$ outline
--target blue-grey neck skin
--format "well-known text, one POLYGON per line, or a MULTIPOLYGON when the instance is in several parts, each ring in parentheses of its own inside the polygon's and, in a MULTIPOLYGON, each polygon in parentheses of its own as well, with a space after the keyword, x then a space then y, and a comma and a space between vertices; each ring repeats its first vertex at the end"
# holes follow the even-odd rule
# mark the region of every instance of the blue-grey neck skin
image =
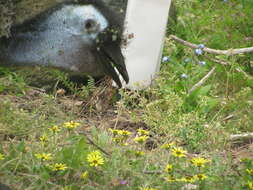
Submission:
POLYGON ((71 71, 78 72, 80 71, 80 64, 87 66, 84 73, 93 73, 94 76, 102 74, 97 66, 90 50, 99 33, 106 29, 108 22, 98 10, 91 5, 66 5, 57 10, 50 15, 42 22, 35 25, 36 29, 35 31, 27 31, 23 33, 18 33, 13 36, 7 49, 2 50, 4 53, 4 59, 11 63, 18 64, 32 64, 49 65, 55 67, 60 67, 71 71), (96 23, 96 29, 90 33, 85 27, 85 25, 87 20, 94 20, 96 23))

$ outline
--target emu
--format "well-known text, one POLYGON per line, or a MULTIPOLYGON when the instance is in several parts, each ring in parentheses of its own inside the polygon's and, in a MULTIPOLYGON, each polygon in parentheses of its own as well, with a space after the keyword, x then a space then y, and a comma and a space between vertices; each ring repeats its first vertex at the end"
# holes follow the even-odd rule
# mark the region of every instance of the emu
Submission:
POLYGON ((10 38, 2 37, 0 40, 0 64, 8 66, 33 66, 38 65, 42 66, 58 68, 74 75, 90 75, 94 77, 101 77, 107 75, 113 79, 120 88, 122 85, 119 75, 120 74, 127 84, 129 80, 128 73, 126 69, 124 58, 121 51, 122 31, 123 29, 122 22, 114 11, 113 11, 100 0, 78 0, 74 1, 68 1, 60 4, 17 26, 12 26, 11 31, 10 38))

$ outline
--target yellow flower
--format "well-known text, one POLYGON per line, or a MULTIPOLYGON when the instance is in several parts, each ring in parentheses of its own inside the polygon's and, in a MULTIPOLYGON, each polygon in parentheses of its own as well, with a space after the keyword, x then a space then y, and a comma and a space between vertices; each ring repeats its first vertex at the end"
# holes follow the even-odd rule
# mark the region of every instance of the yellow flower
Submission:
POLYGON ((164 171, 168 173, 172 172, 173 168, 173 165, 169 164, 167 164, 164 170, 164 171))
POLYGON ((45 135, 43 135, 39 138, 42 143, 44 143, 48 141, 48 136, 44 134, 45 135))
POLYGON ((206 163, 210 162, 211 161, 204 158, 198 157, 195 158, 193 158, 191 159, 191 163, 195 166, 200 167, 204 167, 206 163))
POLYGON ((189 183, 194 183, 196 181, 195 176, 188 176, 184 177, 178 180, 179 181, 189 183))
POLYGON ((246 169, 246 172, 253 176, 253 169, 246 169))
POLYGON ((120 137, 115 137, 111 139, 114 141, 114 142, 119 144, 120 143, 124 142, 124 138, 120 137))
POLYGON ((130 136, 131 134, 132 133, 126 130, 118 130, 118 134, 123 136, 126 137, 130 136))
POLYGON ((55 164, 51 166, 52 170, 55 171, 63 171, 67 169, 68 167, 67 168, 66 164, 59 163, 55 163, 55 164))
POLYGON ((88 171, 86 171, 82 173, 80 177, 80 178, 84 180, 88 178, 88 171))
POLYGON ((246 185, 246 188, 247 186, 249 190, 253 190, 253 183, 249 181, 248 182, 246 185))
POLYGON ((199 174, 194 175, 195 180, 203 181, 204 180, 208 177, 204 174, 199 173, 199 174))
POLYGON ((165 177, 165 180, 168 182, 176 182, 178 180, 174 177, 172 176, 169 176, 165 177))
POLYGON ((142 151, 135 151, 134 154, 135 152, 135 156, 139 157, 144 155, 146 154, 142 151))
POLYGON ((252 160, 248 158, 243 158, 239 160, 241 161, 239 162, 248 162, 252 160))
POLYGON ((155 188, 150 188, 144 187, 140 187, 140 190, 158 190, 155 188))
POLYGON ((110 129, 112 128, 109 129, 112 134, 114 135, 118 135, 120 130, 114 129, 110 129))
POLYGON ((150 132, 146 130, 142 129, 138 129, 138 131, 137 129, 138 135, 142 136, 146 135, 146 136, 150 134, 150 132))
POLYGON ((4 160, 5 158, 4 154, 1 154, 0 152, 0 160, 4 160))
POLYGON ((100 165, 103 165, 104 164, 104 160, 100 152, 98 151, 94 151, 90 153, 87 155, 87 161, 88 161, 90 166, 92 166, 96 167, 100 165))
POLYGON ((70 130, 70 129, 74 129, 78 127, 79 125, 80 127, 80 123, 72 121, 68 122, 66 122, 62 125, 64 125, 64 128, 66 128, 70 130))
POLYGON ((60 129, 57 125, 55 125, 50 128, 48 129, 53 133, 57 133, 61 130, 60 129))
POLYGON ((167 150, 171 148, 173 145, 174 147, 174 143, 168 143, 164 144, 160 147, 163 149, 167 149, 167 150))
POLYGON ((41 159, 43 161, 52 160, 52 157, 50 153, 49 154, 43 153, 39 154, 35 154, 35 156, 37 159, 41 159))
POLYGON ((182 157, 185 157, 187 152, 188 151, 186 151, 179 147, 174 147, 172 150, 172 155, 176 157, 180 157, 178 158, 182 157))
POLYGON ((140 143, 144 143, 149 137, 144 135, 144 136, 135 137, 134 140, 135 142, 140 143))

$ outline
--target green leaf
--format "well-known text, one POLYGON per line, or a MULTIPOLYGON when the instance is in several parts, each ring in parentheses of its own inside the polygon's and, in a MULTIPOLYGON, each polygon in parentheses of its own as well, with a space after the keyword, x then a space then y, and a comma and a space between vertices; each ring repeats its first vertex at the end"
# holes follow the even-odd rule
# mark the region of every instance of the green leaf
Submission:
POLYGON ((83 137, 76 142, 74 142, 72 146, 63 148, 61 152, 59 153, 58 158, 57 160, 60 162, 66 163, 68 167, 77 168, 79 168, 82 164, 85 159, 85 155, 87 154, 87 150, 88 150, 85 138, 83 137))
POLYGON ((200 96, 206 96, 211 89, 212 86, 210 85, 209 85, 202 87, 198 88, 189 94, 185 99, 183 106, 183 110, 187 112, 194 110, 198 105, 198 101, 200 96))
POLYGON ((25 145, 24 141, 21 141, 17 146, 17 151, 21 152, 25 152, 25 145))

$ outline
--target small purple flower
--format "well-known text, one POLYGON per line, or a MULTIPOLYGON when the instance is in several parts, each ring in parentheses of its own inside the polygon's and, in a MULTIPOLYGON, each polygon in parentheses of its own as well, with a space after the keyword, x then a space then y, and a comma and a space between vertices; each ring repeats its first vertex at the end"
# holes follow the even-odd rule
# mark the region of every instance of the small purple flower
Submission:
POLYGON ((203 44, 199 44, 198 47, 200 49, 204 49, 205 47, 205 45, 203 44))
POLYGON ((183 79, 187 79, 188 78, 187 74, 183 73, 183 75, 182 73, 180 77, 183 79))
POLYGON ((123 185, 124 185, 128 184, 127 180, 120 180, 120 184, 123 185))
POLYGON ((163 64, 164 63, 167 62, 171 61, 170 60, 169 56, 164 56, 162 59, 163 64))
POLYGON ((206 62, 204 61, 200 61, 199 64, 201 66, 205 66, 206 64, 206 62))
POLYGON ((198 56, 202 55, 203 53, 202 49, 198 49, 200 48, 196 49, 195 50, 195 54, 198 56))

